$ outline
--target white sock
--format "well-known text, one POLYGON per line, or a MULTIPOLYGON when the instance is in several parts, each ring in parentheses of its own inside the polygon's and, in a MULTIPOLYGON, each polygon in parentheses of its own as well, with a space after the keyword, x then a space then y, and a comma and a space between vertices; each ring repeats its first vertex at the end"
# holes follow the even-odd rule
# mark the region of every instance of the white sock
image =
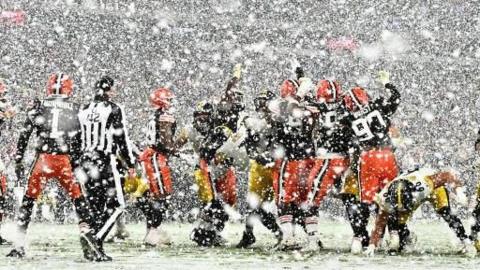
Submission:
POLYGON ((282 231, 284 239, 287 239, 293 237, 293 216, 291 215, 283 215, 285 216, 280 216, 279 219, 280 227, 282 231))
POLYGON ((318 231, 318 219, 316 216, 312 216, 310 217, 306 217, 305 220, 305 229, 308 236, 316 236, 318 231))

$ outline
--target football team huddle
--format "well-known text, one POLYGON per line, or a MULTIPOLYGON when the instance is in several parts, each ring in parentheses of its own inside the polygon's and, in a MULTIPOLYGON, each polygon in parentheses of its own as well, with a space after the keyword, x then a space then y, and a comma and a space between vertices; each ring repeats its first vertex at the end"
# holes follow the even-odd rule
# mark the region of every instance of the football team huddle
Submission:
MULTIPOLYGON (((449 193, 456 193, 459 198, 464 197, 462 183, 454 172, 419 167, 406 171, 398 168, 392 138, 397 132, 390 122, 400 104, 401 94, 390 80, 389 72, 379 71, 378 81, 386 93, 374 100, 361 85, 345 91, 337 80, 321 79, 315 82, 299 67, 295 67, 295 76, 282 82, 277 93, 267 90, 259 90, 253 99, 254 110, 247 112, 241 85, 242 65, 236 65, 225 91, 216 99, 201 101, 194 109, 192 126, 177 130, 176 113, 172 105, 176 97, 169 88, 163 87, 150 92, 149 99, 152 109, 144 142, 133 143, 128 134, 127 119, 122 107, 114 102, 116 91, 114 80, 108 76, 101 77, 94 85, 95 94, 90 103, 82 105, 72 101, 74 81, 68 74, 54 73, 48 79, 45 98, 33 100, 26 111, 26 119, 18 139, 15 157, 16 185, 25 185, 26 189, 16 217, 18 235, 7 257, 25 257, 25 239, 35 202, 41 196, 45 182, 54 179, 65 189, 71 199, 78 217, 82 250, 85 258, 92 261, 110 261, 103 244, 115 224, 122 226, 119 220, 129 202, 141 210, 147 222, 147 230, 144 242, 148 246, 171 245, 169 235, 160 227, 166 216, 170 198, 175 192, 175 181, 170 164, 171 157, 179 154, 187 145, 193 148, 196 162, 192 174, 201 208, 190 239, 200 246, 220 246, 226 244, 221 234, 229 218, 226 209, 237 205, 237 173, 245 167, 237 165, 248 160, 248 190, 244 232, 236 247, 247 248, 254 244, 253 219, 259 219, 277 240, 276 249, 314 252, 324 248, 318 232, 319 208, 326 197, 331 196, 342 201, 353 232, 351 253, 373 255, 387 232, 390 238, 385 250, 400 252, 412 246, 417 240, 406 224, 414 211, 428 201, 454 232, 462 244, 461 252, 473 257, 480 249, 480 241, 477 237, 480 227, 480 188, 477 193, 477 205, 474 211, 475 222, 469 236, 460 219, 452 213, 449 193), (32 132, 36 137, 34 162, 26 171, 22 163, 32 132), (373 229, 369 234, 367 227, 371 215, 375 215, 373 229), (308 241, 300 241, 298 231, 302 227, 308 241)), ((15 110, 5 98, 7 87, 0 83, 1 106, 0 118, 2 123, 15 115, 15 110)), ((1 179, 0 202, 3 213, 7 183, 4 164, 0 164, 1 179)), ((480 148, 480 140, 475 147, 480 148)))

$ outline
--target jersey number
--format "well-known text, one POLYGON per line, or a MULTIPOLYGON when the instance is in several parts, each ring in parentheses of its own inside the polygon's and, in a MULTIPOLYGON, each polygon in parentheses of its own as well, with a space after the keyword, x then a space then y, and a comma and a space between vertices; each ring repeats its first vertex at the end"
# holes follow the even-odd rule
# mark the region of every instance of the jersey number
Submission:
POLYGON ((322 119, 320 118, 322 122, 321 124, 325 127, 328 128, 332 128, 334 127, 337 120, 337 118, 336 111, 328 111, 328 112, 324 114, 324 118, 322 119))
POLYGON ((356 135, 359 139, 359 141, 364 141, 372 139, 374 136, 373 131, 372 133, 371 127, 372 123, 377 122, 381 125, 385 127, 387 126, 387 125, 380 113, 376 109, 368 114, 364 117, 356 120, 352 122, 352 128, 356 135))
POLYGON ((50 136, 49 137, 53 139, 57 139, 61 137, 62 136, 64 132, 58 130, 58 125, 59 119, 60 109, 56 108, 52 108, 54 109, 51 109, 52 115, 52 119, 50 136))
POLYGON ((103 148, 105 143, 105 139, 104 135, 106 131, 104 126, 100 122, 100 114, 96 111, 95 107, 87 116, 87 120, 85 124, 86 134, 86 148, 88 149, 92 148, 97 147, 103 148))

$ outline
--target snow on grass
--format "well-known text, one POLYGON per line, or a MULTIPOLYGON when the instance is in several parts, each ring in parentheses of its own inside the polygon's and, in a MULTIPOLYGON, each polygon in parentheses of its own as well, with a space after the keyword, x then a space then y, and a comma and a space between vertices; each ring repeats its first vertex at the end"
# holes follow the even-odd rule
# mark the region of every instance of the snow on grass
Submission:
MULTIPOLYGON (((393 267, 397 269, 474 269, 480 264, 480 259, 470 259, 458 254, 458 247, 455 238, 446 225, 440 222, 415 222, 410 226, 418 236, 417 246, 412 253, 399 256, 389 256, 380 251, 374 258, 352 255, 348 253, 351 236, 350 226, 346 222, 324 221, 319 226, 325 249, 317 253, 287 252, 278 252, 273 249, 275 241, 272 235, 264 228, 256 224, 257 243, 250 249, 240 250, 233 247, 241 237, 243 225, 236 223, 228 223, 223 236, 230 242, 224 247, 210 248, 200 248, 188 239, 193 225, 172 223, 166 224, 164 229, 174 238, 174 244, 170 247, 148 248, 142 245, 145 229, 143 224, 128 224, 127 227, 131 235, 127 241, 120 243, 105 244, 106 252, 114 258, 114 262, 102 263, 91 263, 84 260, 81 255, 76 225, 33 224, 28 234, 29 244, 26 258, 22 260, 7 258, 0 260, 0 269, 117 269, 135 269, 139 270, 154 269, 309 269, 385 269, 393 267)), ((8 237, 8 231, 12 230, 12 224, 7 224, 2 229, 2 236, 8 237)), ((6 254, 11 246, 0 246, 0 254, 6 254)))

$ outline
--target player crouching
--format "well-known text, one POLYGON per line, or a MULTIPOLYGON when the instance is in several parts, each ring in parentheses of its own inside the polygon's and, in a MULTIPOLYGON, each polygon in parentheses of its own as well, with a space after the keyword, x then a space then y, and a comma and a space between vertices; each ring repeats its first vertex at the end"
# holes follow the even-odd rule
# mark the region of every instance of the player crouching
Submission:
POLYGON ((367 255, 372 256, 375 250, 379 245, 385 231, 387 224, 392 238, 390 249, 392 251, 402 251, 411 240, 410 233, 406 225, 406 223, 416 209, 425 202, 430 201, 434 206, 436 210, 449 224, 463 244, 462 252, 466 253, 469 256, 475 256, 476 251, 473 245, 466 235, 464 227, 459 218, 453 215, 450 210, 450 204, 448 200, 447 186, 457 187, 461 185, 460 181, 451 173, 446 171, 437 172, 427 169, 421 169, 410 173, 399 176, 386 186, 382 190, 375 198, 375 202, 379 208, 379 212, 374 227, 371 234, 369 246, 365 252, 367 255))

